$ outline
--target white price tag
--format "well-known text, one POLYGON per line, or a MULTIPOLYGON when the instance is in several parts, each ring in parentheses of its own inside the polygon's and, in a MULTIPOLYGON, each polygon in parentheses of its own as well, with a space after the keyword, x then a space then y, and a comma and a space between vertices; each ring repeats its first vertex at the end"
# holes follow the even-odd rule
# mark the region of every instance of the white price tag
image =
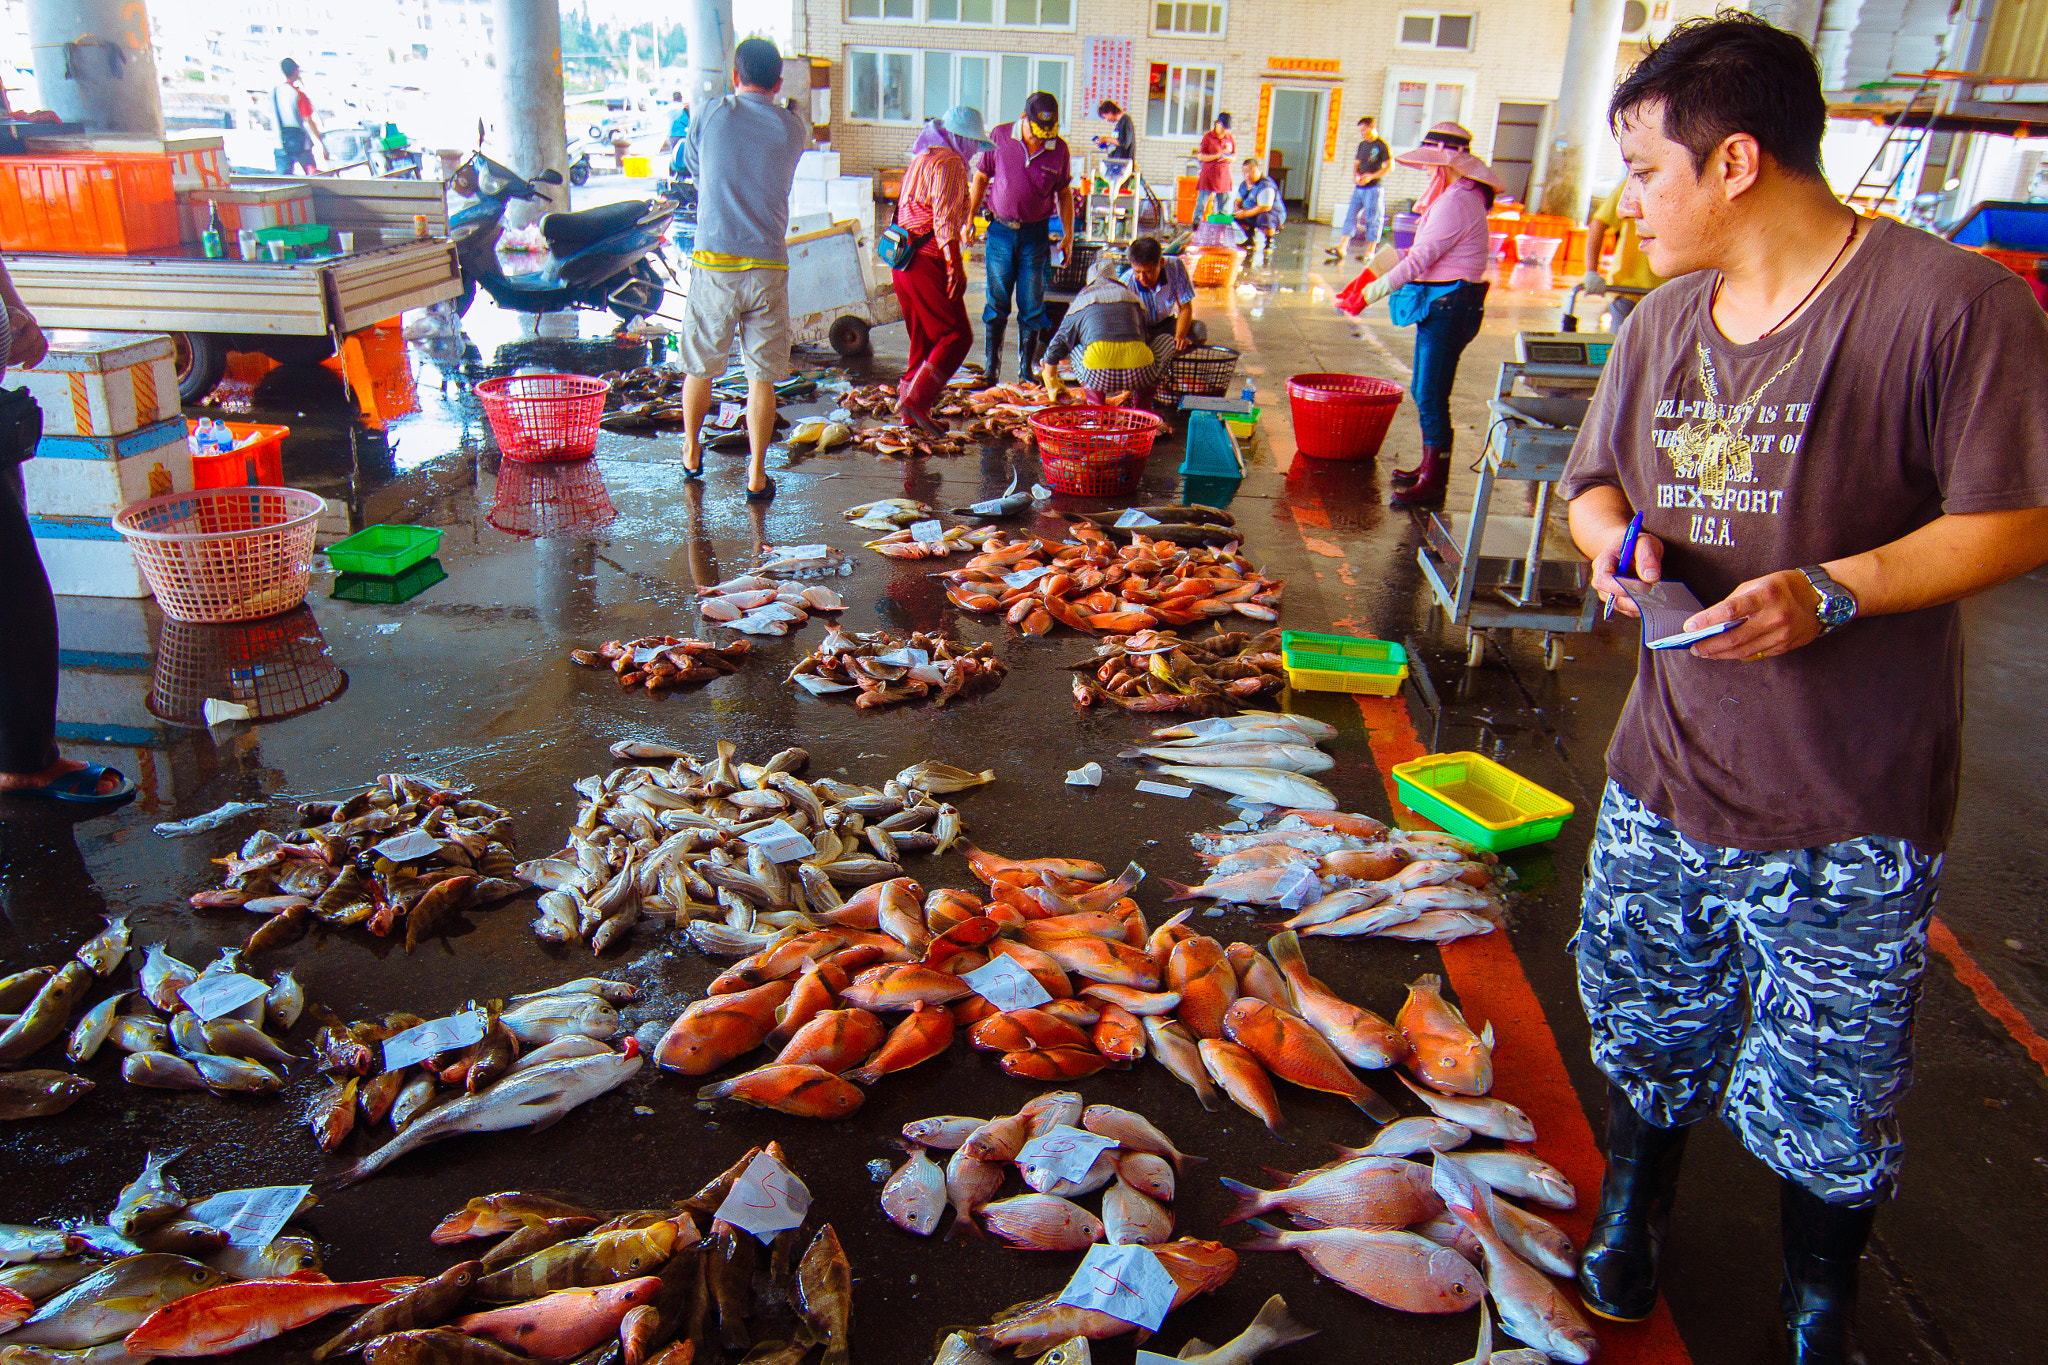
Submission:
POLYGON ((801 1225, 812 1201, 809 1191, 801 1181, 772 1156, 764 1151, 749 1164, 715 1214, 715 1218, 752 1233, 764 1243, 771 1243, 778 1232, 801 1225))
POLYGON ((1004 576, 1003 581, 1007 587, 1019 588, 1028 586, 1042 577, 1053 572, 1056 566, 1048 564, 1020 571, 1004 576))
POLYGON ((930 519, 913 523, 909 529, 913 541, 919 543, 935 543, 944 538, 944 526, 940 520, 930 519))
POLYGON ((721 400, 713 425, 728 429, 738 426, 745 414, 745 403, 721 400))
POLYGON ((1118 528, 1130 528, 1160 525, 1159 521, 1140 509, 1131 508, 1124 511, 1113 525, 1118 528))
POLYGON ((1135 785, 1135 790, 1179 798, 1186 798, 1192 795, 1193 788, 1155 782, 1148 780, 1140 780, 1135 785))
POLYGON ((781 819, 776 819, 764 825, 747 831, 741 836, 744 841, 762 847, 773 861, 780 863, 799 860, 811 856, 816 850, 812 842, 781 819))
POLYGON ((922 649, 904 647, 876 656, 874 661, 886 665, 908 668, 928 665, 930 661, 928 652, 922 649))
POLYGON ((250 1188, 219 1193, 188 1208, 185 1216, 226 1232, 232 1245, 250 1248, 266 1247, 297 1212, 312 1190, 309 1185, 250 1188))
POLYGON ((1053 999, 1045 987, 1022 966, 1008 956, 997 956, 982 967, 963 975, 961 979, 997 1009, 1006 1012, 1016 1009, 1036 1007, 1053 999))
POLYGON ((1302 863, 1296 865, 1279 879, 1274 888, 1280 906, 1290 911, 1298 911, 1324 894, 1322 885, 1313 863, 1302 863))
POLYGON ((484 1037, 486 1022, 483 1012, 472 1010, 426 1022, 386 1039, 383 1045, 384 1069, 394 1071, 452 1049, 469 1046, 484 1037))
POLYGON ((438 853, 441 847, 441 840, 423 830, 416 829, 374 845, 373 852, 395 864, 412 862, 438 853))
POLYGON ((1240 733, 1240 728, 1223 718, 1208 718, 1189 723, 1183 727, 1189 737, 1205 737, 1211 735, 1228 733, 1233 734, 1240 733))
POLYGON ((831 547, 822 543, 788 546, 777 546, 771 545, 763 547, 763 557, 771 559, 824 559, 832 553, 831 547))
POLYGON ((268 994, 270 987, 261 981, 238 973, 224 972, 200 977, 181 991, 178 998, 203 1021, 213 1020, 268 994))
POLYGON ((1103 1246, 1091 1246, 1081 1266, 1057 1298, 1056 1303, 1098 1311, 1152 1331, 1158 1331, 1174 1301, 1178 1286, 1151 1250, 1143 1245, 1103 1246))
POLYGON ((1017 1159, 1019 1164, 1030 1163, 1043 1167, 1063 1180, 1079 1181, 1086 1177, 1102 1151, 1119 1145, 1117 1140, 1062 1124, 1027 1142, 1020 1151, 1017 1159))

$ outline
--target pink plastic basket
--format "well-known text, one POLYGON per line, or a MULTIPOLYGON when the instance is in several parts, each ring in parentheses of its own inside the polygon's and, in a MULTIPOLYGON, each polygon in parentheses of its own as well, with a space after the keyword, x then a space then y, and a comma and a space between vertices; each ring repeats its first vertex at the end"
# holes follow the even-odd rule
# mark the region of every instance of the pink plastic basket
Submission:
POLYGON ((113 526, 127 541, 164 614, 176 620, 193 623, 228 623, 272 616, 300 605, 307 593, 316 524, 326 505, 318 495, 302 490, 272 487, 242 487, 167 494, 133 503, 112 517, 113 526))
POLYGON ((1377 455, 1405 392, 1398 384, 1372 377, 1337 374, 1303 374, 1289 378, 1288 389, 1298 452, 1310 458, 1333 460, 1371 459, 1377 455))
POLYGON ((1153 413, 1125 408, 1082 406, 1044 408, 1028 419, 1037 441, 1043 478, 1052 491, 1073 495, 1115 497, 1134 493, 1141 482, 1152 445, 1167 424, 1153 413))
POLYGON ((557 462, 587 459, 593 454, 608 385, 603 380, 581 375, 545 374, 502 377, 477 384, 475 391, 483 406, 504 459, 531 462, 557 462))

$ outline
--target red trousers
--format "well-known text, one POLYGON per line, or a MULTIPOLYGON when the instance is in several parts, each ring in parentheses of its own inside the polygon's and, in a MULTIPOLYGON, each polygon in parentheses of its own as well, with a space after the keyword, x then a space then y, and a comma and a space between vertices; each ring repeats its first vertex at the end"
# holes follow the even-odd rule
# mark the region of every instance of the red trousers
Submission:
POLYGON ((903 310, 910 339, 909 359, 899 393, 903 401, 923 411, 939 398, 947 382, 972 348, 972 333, 962 294, 956 296, 948 292, 944 257, 920 249, 908 269, 893 271, 894 285, 903 310))

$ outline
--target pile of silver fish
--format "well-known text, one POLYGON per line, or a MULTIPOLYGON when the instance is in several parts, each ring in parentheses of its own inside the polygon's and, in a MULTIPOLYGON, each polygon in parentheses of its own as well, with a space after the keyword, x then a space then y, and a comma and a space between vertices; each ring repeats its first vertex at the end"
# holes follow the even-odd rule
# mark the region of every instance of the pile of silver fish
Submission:
MULTIPOLYGON (((1174 1358, 1192 1365, 1249 1365, 1269 1352, 1316 1335, 1319 1329, 1308 1328, 1295 1319, 1282 1296, 1275 1294, 1268 1299, 1245 1330, 1218 1347, 1192 1337, 1174 1358)), ((970 1334, 955 1332, 941 1346, 932 1365, 992 1365, 995 1359, 978 1348, 970 1334)), ((1040 1357, 1036 1365, 1092 1365, 1092 1352, 1088 1337, 1076 1336, 1064 1341, 1040 1357)), ((1496 1365, 1521 1365, 1495 1356, 1496 1365)), ((1025 1345, 1019 1353, 1037 1348, 1033 1345, 1025 1345)))
MULTIPOLYGON (((1265 805, 1318 810, 1335 809, 1335 796, 1306 774, 1330 770, 1335 761, 1316 746, 1336 737, 1337 731, 1326 723, 1290 713, 1247 711, 1232 716, 1211 718, 1154 730, 1152 743, 1121 751, 1119 758, 1156 760, 1166 775, 1225 791, 1236 797, 1265 805)), ((1156 672, 1169 656, 1157 653, 1151 655, 1156 672)))
MULTIPOLYGON (((80 947, 71 959, 58 966, 39 966, 0 977, 0 1068, 10 1068, 0 1072, 0 1120, 27 1119, 61 1113, 94 1088, 92 1082, 62 1071, 44 1069, 16 1070, 10 1069, 64 1035, 73 1015, 97 980, 110 976, 126 959, 131 939, 124 919, 112 918, 104 931, 80 947)), ((106 1038, 126 992, 92 1007, 75 1032, 67 1054, 74 1063, 88 1060, 106 1038)))
POLYGON ((857 693, 853 703, 861 709, 873 709, 932 698, 942 707, 958 696, 994 689, 1008 673, 1008 666, 994 656, 994 646, 988 642, 968 647, 917 631, 906 639, 886 632, 846 633, 834 625, 819 646, 793 666, 786 680, 817 696, 857 693))
MULTIPOLYGON (((496 1246, 442 1276, 465 1275, 460 1293, 452 1288, 426 1311, 373 1310, 315 1353, 315 1360, 359 1348, 370 1365, 492 1365, 537 1359, 582 1359, 596 1365, 685 1365, 753 1347, 752 1360, 793 1364, 822 1345, 826 1362, 842 1365, 849 1359, 852 1324, 851 1266, 830 1224, 810 1235, 802 1225, 781 1231, 766 1249, 752 1234, 715 1217, 742 1176, 764 1149, 755 1148, 696 1193, 665 1208, 605 1213, 546 1196, 513 1191, 476 1198, 440 1222, 431 1239, 442 1246, 498 1237, 496 1246)), ((770 1142, 766 1153, 789 1167, 779 1145, 770 1142)))
MULTIPOLYGON (((1205 882, 1179 888, 1174 899, 1207 898, 1239 905, 1272 906, 1289 914, 1281 926, 1307 936, 1347 937, 1380 936, 1404 941, 1441 943, 1490 932, 1505 921, 1507 873, 1493 853, 1439 830, 1396 830, 1367 815, 1291 808, 1263 827, 1243 820, 1234 827, 1196 833, 1191 841, 1209 871, 1205 882)), ((1180 766, 1167 770, 1190 780, 1204 769, 1180 766)))
POLYGON ((879 1202, 892 1223, 918 1235, 931 1236, 949 1206, 956 1216, 948 1235, 978 1235, 977 1214, 991 1232, 1016 1249, 1044 1251, 1082 1250, 1095 1243, 1160 1245, 1172 1239, 1177 1176, 1186 1165, 1203 1160, 1180 1152, 1159 1129, 1140 1115, 1109 1105, 1087 1105, 1077 1092, 1044 1093, 1013 1114, 991 1120, 946 1115, 914 1121, 902 1128, 908 1159, 886 1182, 879 1202), (1101 1145, 1082 1134, 1108 1140, 1079 1178, 1065 1172, 1057 1158, 1037 1154, 1079 1144, 1083 1152, 1101 1145), (998 1200, 1013 1165, 1030 1193, 998 1200), (1101 1190, 1099 1217, 1074 1200, 1101 1190), (942 1169, 930 1154, 931 1150, 953 1153, 942 1169), (1027 1144, 1043 1142, 1027 1154, 1027 1144))
POLYGON ((805 623, 814 614, 835 613, 846 609, 844 599, 835 591, 818 583, 803 587, 759 573, 739 576, 708 588, 698 589, 700 615, 708 622, 750 634, 783 635, 805 623))
POLYGON ((571 649, 568 656, 572 663, 589 668, 608 668, 616 674, 621 688, 643 686, 648 693, 712 680, 738 671, 751 649, 751 643, 742 639, 723 646, 692 637, 664 635, 643 637, 630 641, 609 640, 595 650, 571 649))
MULTIPOLYGON (((482 1037, 413 1062, 387 1065, 384 1043, 428 1022, 415 1014, 395 1010, 376 1019, 347 1022, 315 1006, 314 1015, 321 1025, 312 1044, 318 1067, 332 1084, 306 1104, 305 1122, 322 1151, 335 1152, 357 1130, 368 1132, 387 1122, 392 1133, 404 1134, 431 1118, 440 1137, 463 1131, 488 1131, 493 1125, 478 1123, 475 1111, 487 1111, 508 1097, 492 1095, 493 1087, 514 1076, 555 1063, 602 1058, 592 1075, 618 1068, 618 1052, 606 1041, 621 1032, 617 1006, 635 999, 637 988, 626 982, 589 977, 513 999, 509 1004, 472 1002, 462 1013, 478 1016, 482 1037), (441 1107, 463 1099, 471 1100, 460 1127, 449 1128, 442 1120, 441 1107)), ((584 1090, 583 1077, 557 1073, 567 1092, 584 1090)), ((544 1103, 528 1092, 521 1102, 544 1103)))
POLYGON ((267 918, 249 939, 251 953, 292 941, 314 920, 335 927, 360 926, 383 938, 402 928, 407 952, 449 928, 463 912, 519 895, 526 887, 514 877, 513 820, 504 809, 424 777, 387 773, 344 802, 305 802, 297 806, 297 827, 281 835, 265 829, 249 837, 234 856, 218 860, 228 871, 221 888, 195 893, 189 900, 193 910, 243 909, 267 918))
POLYGON ((957 810, 934 797, 994 779, 927 762, 912 766, 879 789, 828 779, 808 783, 797 776, 809 763, 804 749, 786 748, 761 765, 735 761, 736 745, 723 740, 709 762, 658 742, 629 739, 610 748, 622 766, 574 784, 582 802, 563 850, 518 866, 518 876, 543 889, 533 932, 546 943, 587 944, 598 953, 624 938, 644 915, 713 922, 690 928, 693 942, 724 942, 717 934, 753 935, 757 930, 816 926, 808 911, 838 905, 836 886, 860 886, 902 875, 898 858, 907 853, 944 851, 965 829, 957 810), (786 830, 811 849, 801 857, 779 856, 761 836, 786 830))

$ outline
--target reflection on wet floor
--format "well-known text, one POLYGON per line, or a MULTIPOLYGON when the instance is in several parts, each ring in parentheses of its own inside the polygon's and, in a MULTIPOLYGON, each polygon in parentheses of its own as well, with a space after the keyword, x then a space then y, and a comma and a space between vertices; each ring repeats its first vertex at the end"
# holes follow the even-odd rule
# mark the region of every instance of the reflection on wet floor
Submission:
POLYGON ((150 713, 176 726, 205 726, 205 704, 212 699, 245 708, 252 722, 276 721, 297 715, 335 699, 348 685, 347 675, 337 667, 310 607, 304 605, 275 617, 228 625, 186 623, 164 616, 157 636, 148 701, 150 713))

